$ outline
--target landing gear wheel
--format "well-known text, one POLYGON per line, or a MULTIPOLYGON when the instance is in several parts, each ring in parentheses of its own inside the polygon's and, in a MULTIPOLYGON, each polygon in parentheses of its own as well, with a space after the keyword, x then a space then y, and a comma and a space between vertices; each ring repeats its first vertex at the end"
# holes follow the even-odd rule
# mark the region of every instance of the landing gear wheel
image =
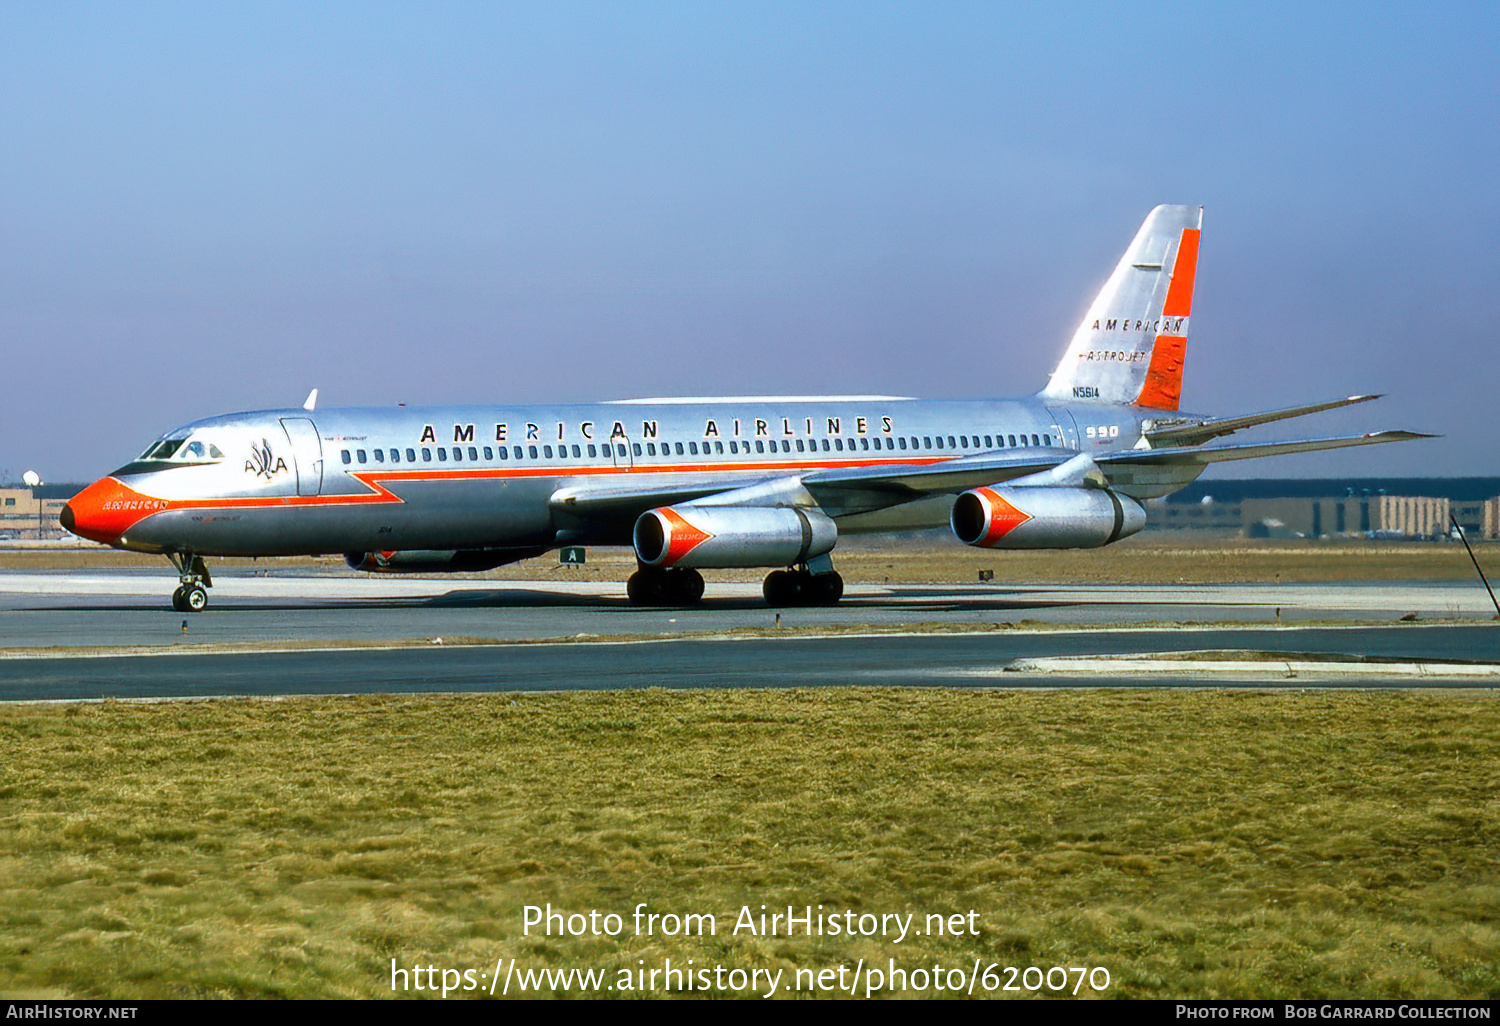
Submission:
POLYGON ((804 590, 812 604, 821 605, 835 605, 841 599, 843 592, 843 579, 837 572, 832 572, 824 574, 814 575, 808 579, 807 586, 804 590))
POLYGON ((800 604, 802 593, 802 575, 791 571, 777 570, 768 574, 763 583, 763 593, 768 604, 773 607, 782 607, 800 604))
POLYGON ((843 579, 837 572, 831 572, 814 575, 802 570, 787 571, 777 570, 767 575, 763 584, 763 593, 768 604, 773 607, 782 607, 804 605, 834 605, 841 599, 843 592, 843 579))
POLYGON ((627 596, 632 604, 641 605, 653 605, 659 603, 662 597, 663 583, 661 575, 655 572, 642 570, 632 574, 627 582, 627 596))
POLYGON ((172 608, 178 612, 200 612, 208 606, 207 587, 212 587, 212 581, 207 566, 202 557, 186 553, 173 552, 166 554, 178 572, 180 584, 172 595, 172 608))
POLYGON ((631 602, 638 605, 692 605, 700 600, 704 591, 704 583, 700 573, 691 569, 674 569, 668 570, 642 569, 631 575, 627 582, 627 594, 631 602))
POLYGON ((692 605, 700 601, 704 592, 704 582, 701 574, 692 569, 672 570, 669 580, 669 587, 673 600, 684 605, 692 605))

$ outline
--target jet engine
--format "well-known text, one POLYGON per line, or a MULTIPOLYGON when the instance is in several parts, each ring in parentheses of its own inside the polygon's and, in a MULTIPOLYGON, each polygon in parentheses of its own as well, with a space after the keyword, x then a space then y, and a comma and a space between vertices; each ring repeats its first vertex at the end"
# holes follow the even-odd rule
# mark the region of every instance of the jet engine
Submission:
POLYGON ((634 549, 639 560, 646 567, 720 568, 793 566, 827 553, 835 547, 838 532, 834 521, 818 510, 789 506, 777 507, 683 506, 652 509, 638 517, 633 532, 634 549))
POLYGON ((972 489, 957 496, 949 522, 958 540, 975 547, 1008 549, 1063 548, 1091 548, 1106 545, 1139 532, 1146 524, 1145 510, 1136 500, 1107 489, 1080 487, 1016 487, 997 486, 972 489))
POLYGON ((495 549, 447 550, 416 550, 373 552, 349 552, 344 555, 346 564, 350 569, 374 573, 443 573, 484 571, 544 553, 546 548, 500 548, 495 549))

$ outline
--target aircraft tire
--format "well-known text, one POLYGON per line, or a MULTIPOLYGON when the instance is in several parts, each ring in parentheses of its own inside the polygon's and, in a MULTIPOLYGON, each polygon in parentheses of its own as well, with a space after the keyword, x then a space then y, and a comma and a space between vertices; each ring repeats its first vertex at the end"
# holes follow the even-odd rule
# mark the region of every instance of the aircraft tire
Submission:
POLYGON ((646 605, 654 601, 656 590, 654 576, 638 570, 627 579, 627 595, 630 602, 636 605, 646 605))
POLYGON ((195 585, 184 590, 184 600, 185 611, 194 612, 201 612, 208 606, 208 592, 200 586, 195 585))
POLYGON ((171 600, 173 610, 177 612, 187 612, 188 610, 185 598, 185 587, 179 586, 173 593, 171 600))
POLYGON ((704 582, 701 574, 692 569, 683 569, 672 572, 669 589, 672 600, 685 605, 692 605, 700 601, 704 592, 704 582))
POLYGON ((836 571, 824 574, 811 576, 805 583, 804 592, 808 597, 809 604, 822 605, 836 605, 843 595, 844 585, 842 577, 836 571))
POLYGON ((647 606, 671 604, 675 599, 677 583, 672 573, 658 570, 640 570, 631 575, 627 582, 627 594, 633 604, 647 606))
POLYGON ((802 593, 800 575, 782 570, 776 570, 767 575, 763 584, 763 593, 768 605, 779 608, 800 604, 802 593))

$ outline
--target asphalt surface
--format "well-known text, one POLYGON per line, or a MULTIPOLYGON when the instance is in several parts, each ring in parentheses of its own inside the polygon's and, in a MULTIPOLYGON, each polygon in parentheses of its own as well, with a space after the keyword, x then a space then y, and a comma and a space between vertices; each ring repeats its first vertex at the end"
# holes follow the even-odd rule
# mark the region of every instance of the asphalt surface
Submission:
MULTIPOLYGON (((458 646, 294 652, 12 659, 0 662, 0 701, 255 695, 581 690, 632 687, 699 688, 869 686, 1057 687, 1072 686, 1204 686, 1187 670, 1177 677, 1114 675, 1102 677, 1026 676, 1004 671, 1008 663, 1026 657, 1235 649, 1272 652, 1360 654, 1423 661, 1459 659, 1500 663, 1500 629, 1484 626, 1339 628, 993 632, 981 634, 926 634, 898 636, 458 646)), ((1475 683, 1401 676, 1361 677, 1358 681, 1274 679, 1248 674, 1242 683, 1258 686, 1471 686, 1475 683)))
POLYGON ((998 687, 1133 686, 1476 687, 1487 683, 1399 673, 1311 679, 1264 670, 1208 680, 1186 667, 1180 675, 1139 675, 1105 664, 1108 673, 1019 674, 1005 670, 1016 659, 1210 650, 1335 654, 1426 662, 1448 660, 1500 663, 1500 628, 1484 616, 1483 591, 1450 584, 1221 585, 1150 588, 1055 586, 897 586, 854 588, 837 608, 782 610, 782 637, 754 585, 719 585, 703 605, 690 609, 637 609, 613 585, 412 579, 389 581, 318 577, 250 577, 220 581, 210 611, 190 616, 165 609, 161 575, 97 571, 86 574, 0 574, 0 701, 260 695, 566 690, 629 687, 782 687, 872 685, 998 687), (341 642, 367 645, 390 641, 401 647, 204 653, 201 646, 341 642), (861 626, 888 633, 883 636, 805 637, 800 632, 861 626), (888 635, 911 623, 947 624, 971 633, 888 635), (749 627, 767 629, 769 637, 706 638, 749 627), (628 643, 579 639, 644 635, 661 639, 628 643), (459 637, 534 643, 455 645, 459 637), (1361 621, 1345 626, 1311 626, 1310 621, 1361 621), (1468 622, 1423 626, 1424 617, 1468 622))

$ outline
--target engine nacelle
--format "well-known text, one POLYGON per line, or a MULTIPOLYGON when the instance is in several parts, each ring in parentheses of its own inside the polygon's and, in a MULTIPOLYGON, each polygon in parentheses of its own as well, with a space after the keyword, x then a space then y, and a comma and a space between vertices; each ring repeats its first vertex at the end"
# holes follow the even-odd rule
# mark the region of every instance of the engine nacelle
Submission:
POLYGON ((837 526, 822 512, 795 507, 723 507, 687 505, 649 510, 638 518, 633 531, 634 551, 642 564, 651 567, 722 568, 791 566, 830 552, 837 542, 837 526))
POLYGON ((998 486, 973 489, 957 496, 949 522, 958 540, 975 547, 1010 549, 1056 548, 1091 548, 1106 545, 1139 532, 1146 524, 1146 512, 1136 500, 1105 489, 1074 487, 1012 487, 998 486))
POLYGON ((344 555, 346 564, 350 569, 374 573, 434 573, 479 572, 488 570, 545 552, 546 548, 532 548, 518 549, 505 548, 499 549, 441 550, 416 550, 373 552, 349 552, 344 555))

